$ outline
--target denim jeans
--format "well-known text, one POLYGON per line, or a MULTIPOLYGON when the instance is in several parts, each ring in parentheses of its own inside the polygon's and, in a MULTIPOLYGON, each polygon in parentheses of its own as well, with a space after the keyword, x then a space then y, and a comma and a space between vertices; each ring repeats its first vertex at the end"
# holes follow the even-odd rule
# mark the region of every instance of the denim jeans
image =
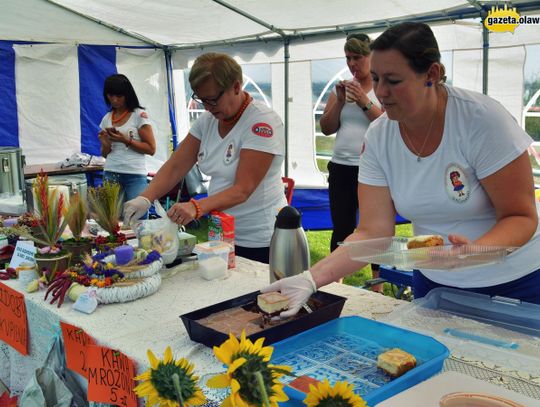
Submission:
MULTIPOLYGON (((138 196, 145 190, 148 185, 147 176, 139 174, 126 174, 108 171, 104 171, 103 177, 103 181, 115 182, 119 184, 124 195, 124 202, 131 200, 138 196)), ((140 219, 146 219, 146 215, 140 219)))

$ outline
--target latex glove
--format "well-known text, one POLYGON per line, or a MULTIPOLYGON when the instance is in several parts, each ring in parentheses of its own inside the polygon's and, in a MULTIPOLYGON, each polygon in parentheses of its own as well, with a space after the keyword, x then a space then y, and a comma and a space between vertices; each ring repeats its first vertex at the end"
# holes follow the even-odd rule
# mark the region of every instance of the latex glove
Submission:
POLYGON ((287 318, 296 315, 300 309, 317 290, 316 285, 309 270, 307 270, 302 273, 297 275, 279 280, 259 290, 263 293, 278 291, 285 296, 289 298, 289 309, 280 313, 280 318, 287 318))
POLYGON ((124 211, 124 225, 131 225, 132 222, 136 221, 146 214, 150 207, 152 203, 147 198, 142 196, 138 196, 138 197, 126 202, 123 209, 124 211))

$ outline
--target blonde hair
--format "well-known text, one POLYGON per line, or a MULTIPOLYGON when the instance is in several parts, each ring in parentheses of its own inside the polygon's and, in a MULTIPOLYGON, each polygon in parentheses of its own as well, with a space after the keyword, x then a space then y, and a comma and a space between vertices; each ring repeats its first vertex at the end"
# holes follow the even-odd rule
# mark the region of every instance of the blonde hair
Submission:
POLYGON ((344 46, 344 51, 352 52, 361 55, 366 56, 370 55, 371 51, 370 46, 371 41, 369 37, 365 34, 361 33, 355 33, 347 35, 346 42, 344 46))
POLYGON ((222 90, 226 90, 233 86, 236 80, 242 83, 243 79, 242 69, 238 63, 233 58, 226 54, 220 53, 206 53, 198 57, 195 61, 191 69, 189 76, 190 85, 193 90, 197 89, 202 83, 210 79, 214 79, 217 84, 222 90))

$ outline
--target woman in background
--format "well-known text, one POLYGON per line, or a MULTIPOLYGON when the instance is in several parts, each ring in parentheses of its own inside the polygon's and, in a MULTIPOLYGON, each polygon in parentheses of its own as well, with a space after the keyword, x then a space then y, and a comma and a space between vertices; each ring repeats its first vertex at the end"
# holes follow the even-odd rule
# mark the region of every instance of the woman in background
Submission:
MULTIPOLYGON (((328 135, 336 134, 335 144, 332 157, 328 164, 329 201, 333 228, 330 247, 331 252, 335 250, 340 242, 352 233, 357 224, 358 202, 358 164, 365 139, 365 135, 370 123, 381 115, 382 111, 373 91, 373 86, 370 71, 370 63, 371 51, 369 46, 371 42, 369 37, 362 33, 355 33, 347 36, 344 50, 348 68, 353 76, 352 80, 339 82, 331 93, 320 121, 321 130, 323 134, 328 135)), ((378 277, 378 265, 372 265, 373 277, 378 277)), ((371 288, 376 291, 382 291, 382 285, 378 285, 371 288)))
POLYGON ((101 154, 106 158, 103 181, 117 182, 121 185, 125 200, 130 200, 138 196, 147 186, 146 155, 154 155, 156 148, 156 144, 153 132, 147 112, 140 105, 139 101, 132 85, 126 76, 121 74, 114 74, 105 79, 103 95, 106 104, 110 107, 110 111, 104 116, 100 124, 100 131, 98 136, 101 143, 101 154))

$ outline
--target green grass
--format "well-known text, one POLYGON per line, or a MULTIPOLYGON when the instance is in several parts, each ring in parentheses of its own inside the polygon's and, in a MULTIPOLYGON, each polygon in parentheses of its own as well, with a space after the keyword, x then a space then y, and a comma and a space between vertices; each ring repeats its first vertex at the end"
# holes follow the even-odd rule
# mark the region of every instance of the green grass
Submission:
MULTIPOLYGON (((331 231, 325 230, 323 231, 309 231, 306 233, 309 245, 311 262, 311 266, 330 254, 330 247, 331 231)), ((371 267, 368 265, 355 273, 345 278, 343 282, 346 284, 360 287, 364 285, 366 281, 372 278, 371 267)), ((197 236, 198 241, 202 242, 207 240, 207 234, 208 222, 207 218, 201 218, 199 228, 187 228, 187 232, 197 236)), ((412 226, 408 224, 396 226, 396 236, 412 236, 412 226)), ((385 295, 392 295, 392 286, 388 283, 384 283, 383 288, 385 295)))

